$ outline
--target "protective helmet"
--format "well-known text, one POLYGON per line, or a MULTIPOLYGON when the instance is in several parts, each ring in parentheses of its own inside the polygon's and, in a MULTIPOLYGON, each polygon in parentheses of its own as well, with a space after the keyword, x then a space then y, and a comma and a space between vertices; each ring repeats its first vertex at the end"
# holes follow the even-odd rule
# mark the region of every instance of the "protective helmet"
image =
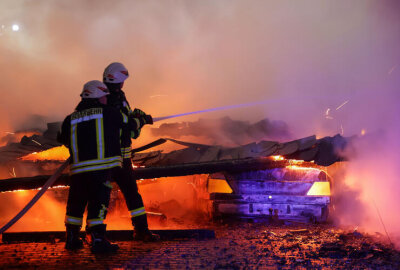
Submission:
POLYGON ((93 80, 88 82, 83 86, 83 88, 82 92, 80 96, 84 99, 97 99, 107 95, 109 95, 109 90, 108 90, 106 85, 103 83, 97 80, 93 80))
POLYGON ((120 83, 125 81, 129 76, 128 70, 127 70, 123 64, 116 62, 114 62, 107 66, 104 71, 103 76, 103 82, 108 83, 120 83))

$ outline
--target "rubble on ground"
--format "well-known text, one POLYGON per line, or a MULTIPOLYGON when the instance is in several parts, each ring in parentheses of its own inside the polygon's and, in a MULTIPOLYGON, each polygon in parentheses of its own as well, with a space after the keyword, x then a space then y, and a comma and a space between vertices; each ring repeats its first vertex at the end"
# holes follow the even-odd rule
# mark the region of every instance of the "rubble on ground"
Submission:
POLYGON ((209 224, 209 229, 215 230, 216 238, 207 240, 194 240, 163 241, 159 243, 146 243, 131 241, 116 241, 120 246, 118 253, 101 256, 92 255, 88 247, 80 251, 70 252, 64 250, 64 242, 38 243, 0 244, 0 268, 22 267, 59 268, 65 268, 72 267, 76 268, 119 269, 142 268, 149 269, 171 268, 176 269, 261 269, 270 267, 274 269, 291 269, 295 268, 320 269, 400 269, 400 252, 392 247, 385 236, 378 234, 372 235, 352 230, 343 230, 327 224, 323 225, 302 225, 296 224, 270 225, 263 223, 252 223, 241 221, 209 224))

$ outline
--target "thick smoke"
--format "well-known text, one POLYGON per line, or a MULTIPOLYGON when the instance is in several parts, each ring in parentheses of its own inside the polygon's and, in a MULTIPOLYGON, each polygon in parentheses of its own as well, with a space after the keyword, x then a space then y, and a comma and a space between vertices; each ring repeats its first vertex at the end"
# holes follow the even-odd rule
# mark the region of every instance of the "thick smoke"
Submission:
MULTIPOLYGON (((400 217, 398 214, 400 202, 398 194, 400 194, 399 174, 397 165, 400 161, 399 144, 400 131, 398 126, 387 126, 386 128, 382 127, 379 131, 371 135, 366 134, 366 138, 354 141, 348 154, 349 162, 346 164, 345 169, 335 175, 335 204, 336 208, 335 219, 340 225, 350 225, 364 229, 370 232, 379 232, 400 247, 400 217)), ((397 108, 397 116, 400 111, 397 108)), ((384 117, 383 122, 386 122, 384 117)))
POLYGON ((233 120, 227 116, 223 118, 215 119, 201 119, 195 122, 189 122, 167 123, 162 124, 157 128, 152 128, 152 134, 157 137, 163 137, 165 136, 178 139, 182 137, 189 136, 197 137, 196 141, 210 144, 231 145, 242 145, 256 141, 265 140, 287 140, 291 137, 288 126, 282 121, 271 121, 267 119, 264 119, 255 123, 251 123, 248 121, 233 120))
MULTIPOLYGON (((2 117, 1 124, 14 126, 24 116, 30 114, 50 115, 61 120, 73 109, 79 99, 79 93, 86 80, 100 79, 104 67, 112 61, 122 61, 132 74, 125 87, 127 95, 132 104, 155 116, 161 116, 207 108, 264 100, 272 100, 268 105, 230 111, 231 117, 254 121, 267 117, 286 121, 299 136, 321 133, 341 132, 341 125, 346 133, 359 132, 360 128, 347 121, 326 127, 324 113, 329 106, 333 110, 343 102, 350 99, 342 114, 355 113, 349 109, 356 94, 360 97, 382 88, 382 78, 390 72, 392 77, 396 76, 399 53, 397 49, 399 28, 396 1, 387 1, 383 4, 372 1, 309 1, 305 4, 279 1, 117 1, 85 1, 5 0, 0 3, 0 24, 5 25, 0 38, 0 67, 2 71, 0 108, 2 117), (12 23, 20 23, 20 31, 13 33, 10 29, 12 23)), ((227 114, 222 112, 211 114, 217 118, 227 114)))

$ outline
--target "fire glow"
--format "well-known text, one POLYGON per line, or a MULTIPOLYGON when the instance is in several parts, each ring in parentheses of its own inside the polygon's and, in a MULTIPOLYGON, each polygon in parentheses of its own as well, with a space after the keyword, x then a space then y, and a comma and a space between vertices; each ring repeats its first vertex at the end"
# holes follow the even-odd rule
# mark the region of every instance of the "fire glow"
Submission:
POLYGON ((20 159, 25 160, 34 161, 53 160, 63 161, 66 160, 70 156, 69 153, 68 149, 64 146, 58 146, 60 147, 56 147, 40 152, 34 152, 25 156, 20 159))

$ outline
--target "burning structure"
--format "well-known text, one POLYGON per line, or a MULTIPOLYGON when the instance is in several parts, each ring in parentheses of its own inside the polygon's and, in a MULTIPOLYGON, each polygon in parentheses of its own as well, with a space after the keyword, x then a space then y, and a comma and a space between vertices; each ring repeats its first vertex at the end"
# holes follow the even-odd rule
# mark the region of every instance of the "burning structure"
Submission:
MULTIPOLYGON (((183 142, 173 139, 161 139, 142 147, 133 150, 135 154, 132 160, 136 167, 136 177, 142 190, 156 190, 155 186, 169 179, 174 179, 174 185, 190 185, 190 199, 186 198, 184 203, 173 200, 174 195, 156 201, 149 199, 147 207, 151 213, 160 213, 165 216, 169 204, 185 204, 191 199, 191 208, 213 218, 267 218, 271 220, 286 219, 308 221, 326 221, 329 212, 331 179, 323 168, 343 159, 338 153, 346 146, 347 140, 339 135, 319 139, 312 136, 284 143, 273 141, 262 141, 234 147, 183 142), (151 151, 153 147, 168 142, 181 146, 181 149, 165 153, 161 150, 151 151)), ((0 148, 1 163, 13 168, 12 178, 0 180, 0 192, 16 190, 40 188, 57 167, 68 158, 68 150, 57 143, 56 134, 59 127, 59 123, 51 123, 43 134, 23 137, 20 143, 12 143, 0 148), (23 178, 20 172, 27 171, 36 167, 37 176, 29 175, 23 178), (17 177, 15 168, 19 171, 17 177)), ((52 186, 68 186, 68 177, 65 173, 52 186)), ((117 199, 119 195, 115 193, 111 208, 118 204, 117 199)), ((178 188, 176 192, 188 192, 178 188)), ((155 197, 144 195, 145 199, 155 197)))

